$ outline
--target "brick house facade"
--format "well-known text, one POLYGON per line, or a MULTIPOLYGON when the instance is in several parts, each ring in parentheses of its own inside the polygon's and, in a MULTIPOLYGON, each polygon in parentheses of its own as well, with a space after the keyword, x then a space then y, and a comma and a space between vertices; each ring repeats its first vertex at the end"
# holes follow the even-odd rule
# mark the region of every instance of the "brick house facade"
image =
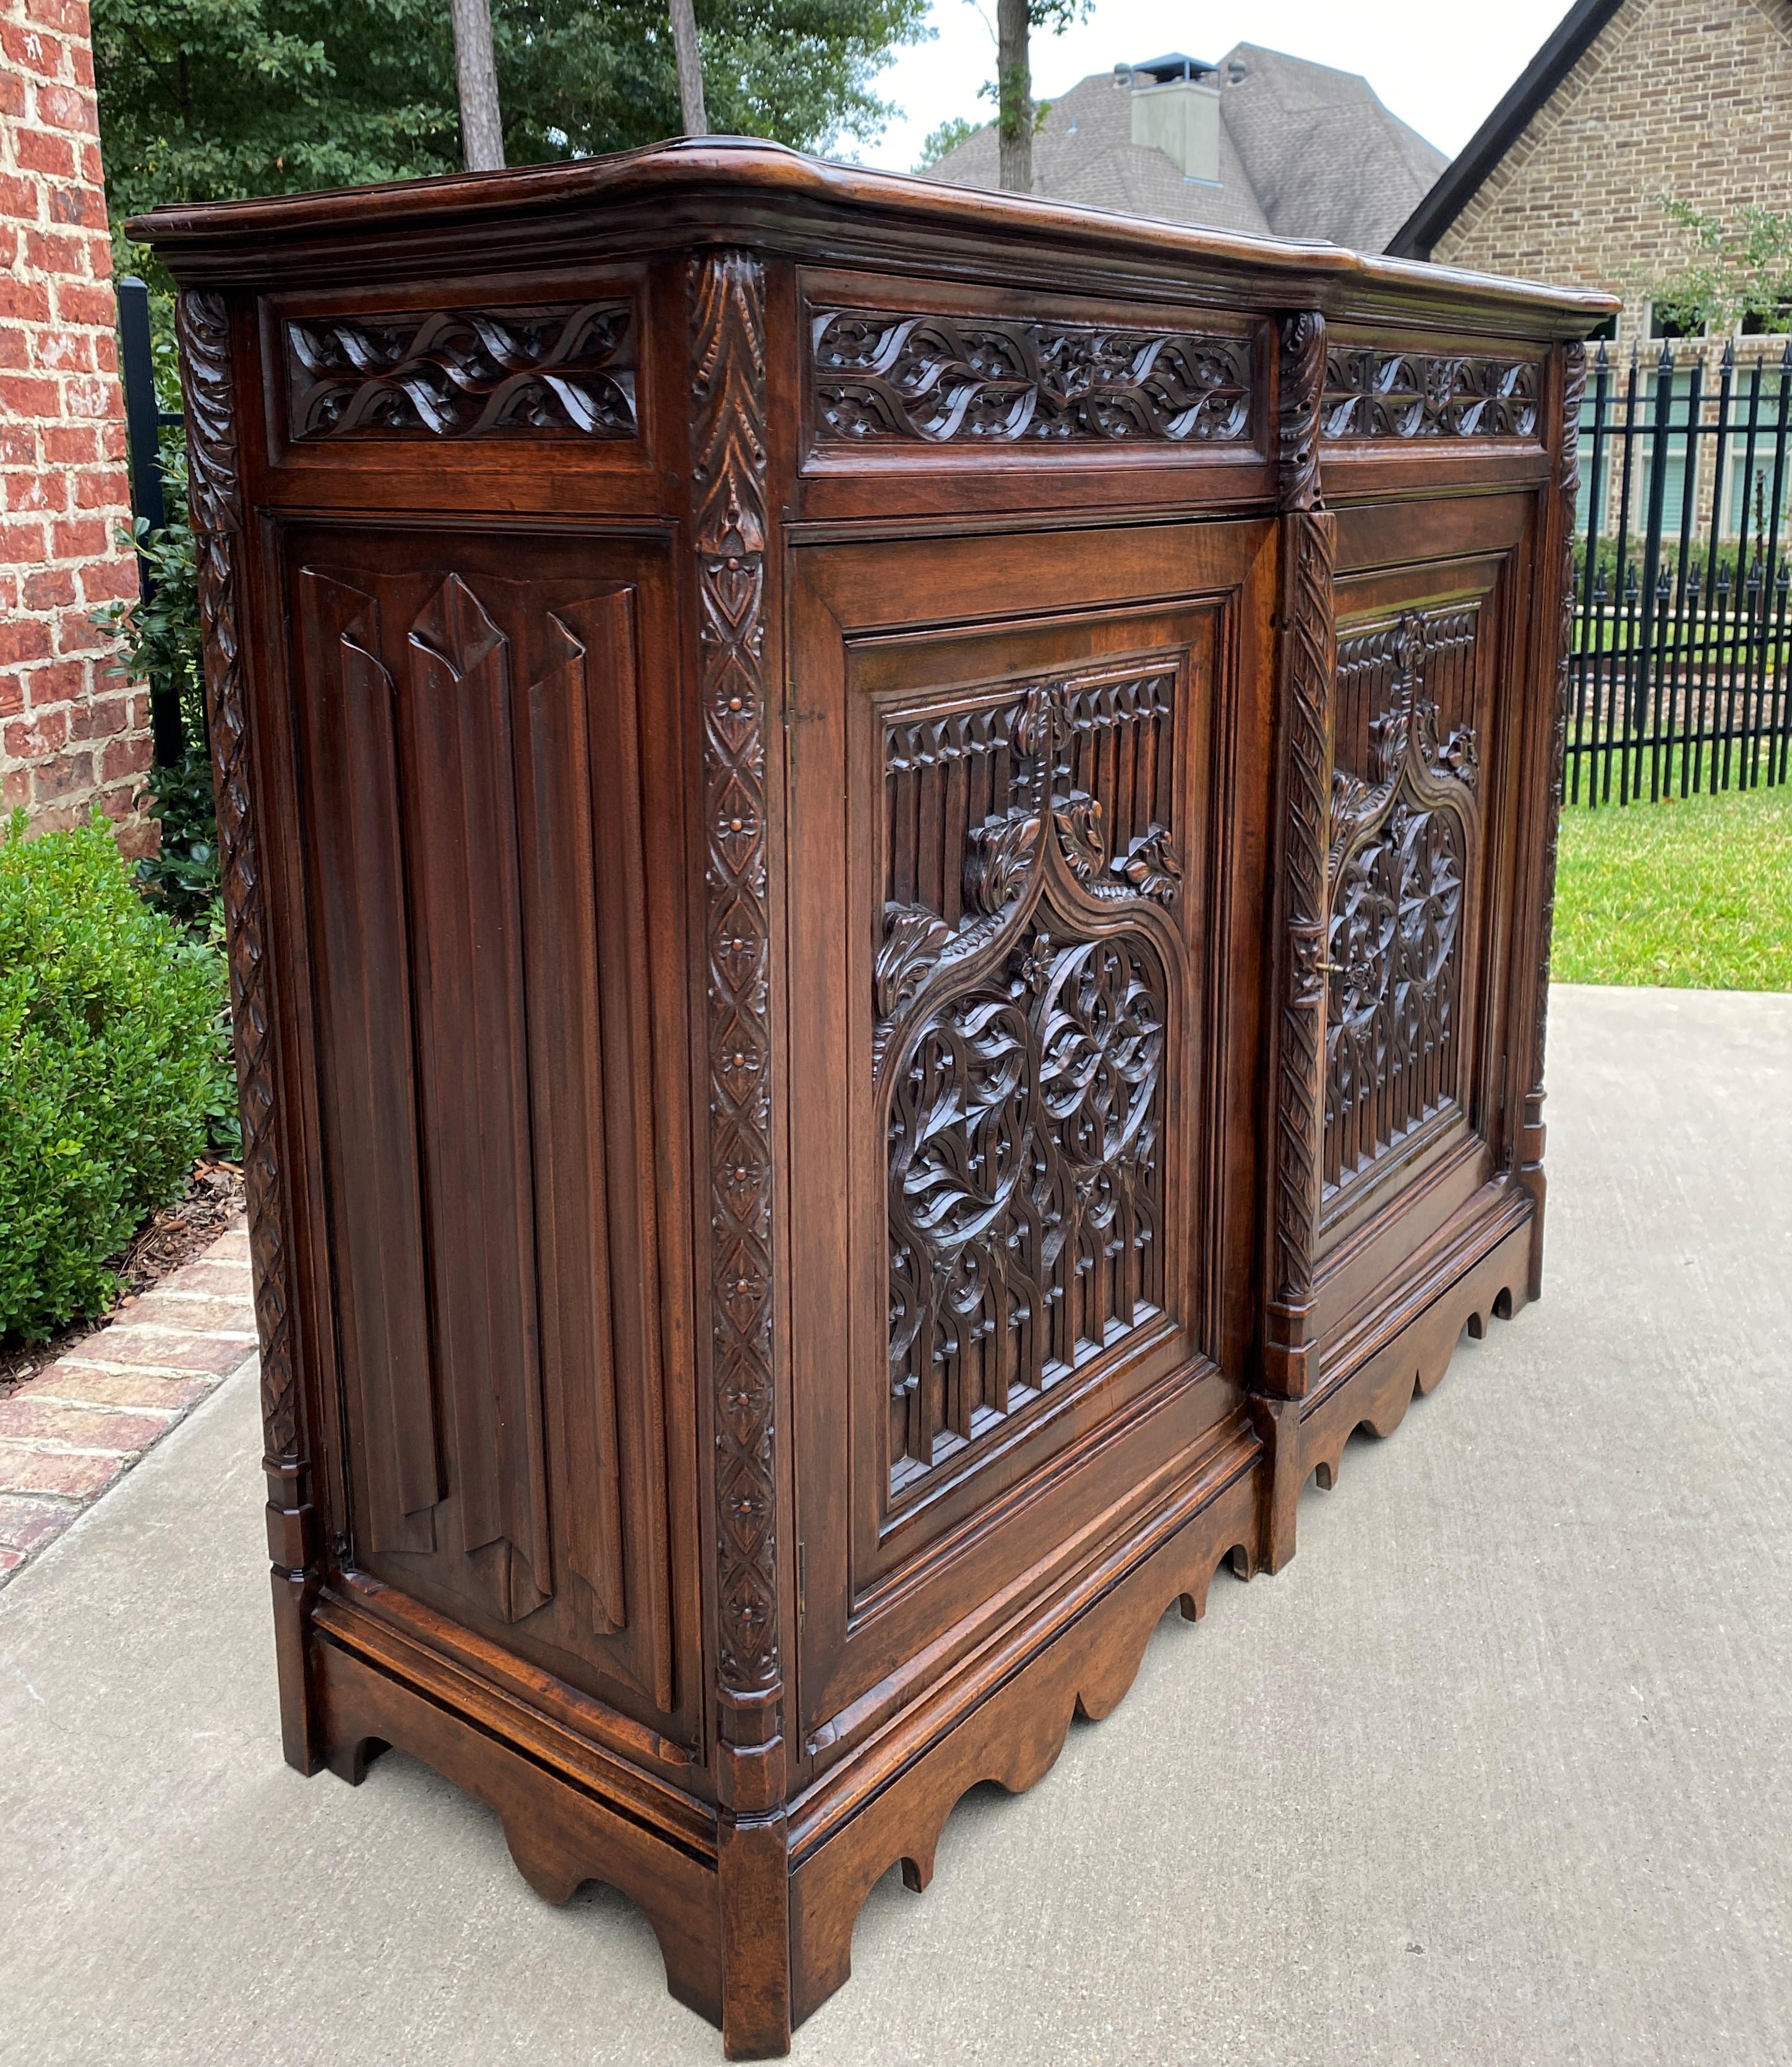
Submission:
POLYGON ((40 830, 71 825, 97 806, 119 824, 120 847, 132 854, 153 843, 155 826, 141 815, 137 797, 151 756, 147 691, 110 672, 116 644, 91 621, 98 606, 136 594, 136 562, 116 535, 130 516, 109 238, 100 155, 87 0, 0 0, 0 244, 7 275, 0 286, 0 812, 22 805, 40 830))
MULTIPOLYGON (((1792 0, 1579 0, 1503 101, 1388 246, 1395 254, 1558 283, 1603 286, 1625 298, 1618 335, 1627 344, 1650 335, 1649 276, 1669 273, 1691 253, 1688 237, 1663 214, 1660 197, 1671 196, 1728 221, 1749 204, 1782 210, 1792 205, 1792 0)), ((1744 352, 1767 349, 1748 339, 1744 352)))

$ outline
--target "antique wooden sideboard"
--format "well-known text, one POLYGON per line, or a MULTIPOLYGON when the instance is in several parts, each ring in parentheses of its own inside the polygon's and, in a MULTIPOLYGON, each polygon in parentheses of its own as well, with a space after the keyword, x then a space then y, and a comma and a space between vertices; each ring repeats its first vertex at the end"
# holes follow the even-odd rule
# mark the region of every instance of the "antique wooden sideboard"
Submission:
POLYGON ((956 190, 715 139, 573 165, 156 213, 138 225, 177 278, 261 1341, 275 1616, 286 1756, 360 1779, 371 1748, 402 1745, 496 1809, 519 1868, 551 1899, 600 1878, 647 1911, 676 1995, 720 2024, 733 2057, 769 2056, 846 1976, 856 1911, 892 1863, 919 1889, 952 1804, 980 1779, 1024 1788, 1050 1766, 1073 1716, 1112 1708, 1168 1605, 1197 1616, 1217 1561, 1273 1571, 1293 1553, 1297 1492, 1363 1423, 1386 1434, 1471 1330, 1536 1293, 1543 1220, 1542 1063, 1582 345, 1607 300, 956 190))

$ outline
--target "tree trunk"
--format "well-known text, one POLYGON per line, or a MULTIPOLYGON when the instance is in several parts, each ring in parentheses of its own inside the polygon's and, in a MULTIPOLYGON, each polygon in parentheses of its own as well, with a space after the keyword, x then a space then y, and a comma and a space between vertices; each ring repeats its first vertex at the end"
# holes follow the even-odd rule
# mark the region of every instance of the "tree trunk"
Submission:
POLYGON ((997 0, 999 182, 1002 190, 1030 193, 1032 185, 1034 116, 1029 62, 1029 0, 997 0))
POLYGON ((451 0, 464 160, 468 171, 502 169, 506 163, 489 0, 451 0))
POLYGON ((669 10, 675 47, 681 116, 685 133, 696 137, 709 134, 704 98, 701 55, 692 0, 669 0, 669 10))

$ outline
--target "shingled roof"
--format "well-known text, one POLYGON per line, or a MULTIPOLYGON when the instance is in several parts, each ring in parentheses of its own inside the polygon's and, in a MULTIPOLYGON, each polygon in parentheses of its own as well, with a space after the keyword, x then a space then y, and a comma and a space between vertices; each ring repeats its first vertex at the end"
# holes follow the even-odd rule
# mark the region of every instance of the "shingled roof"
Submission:
MULTIPOLYGON (((1380 252, 1449 161, 1383 105, 1365 79, 1241 42, 1213 68, 1221 87, 1218 185, 1189 179, 1164 152, 1133 142, 1127 80, 1111 73, 1090 75, 1053 103, 1034 144, 1034 193, 1087 205, 1179 222, 1290 238, 1325 240, 1367 252, 1380 252)), ((926 177, 958 185, 993 189, 999 185, 996 130, 987 125, 927 170, 926 177)))

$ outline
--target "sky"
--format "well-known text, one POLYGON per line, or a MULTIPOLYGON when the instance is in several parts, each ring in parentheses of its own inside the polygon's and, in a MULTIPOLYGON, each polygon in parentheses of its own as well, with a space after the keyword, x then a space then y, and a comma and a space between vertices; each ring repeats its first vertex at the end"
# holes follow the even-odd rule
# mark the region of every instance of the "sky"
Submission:
MULTIPOLYGON (((1503 0, 1495 15, 1462 3, 1416 10, 1411 0, 1220 0, 1168 4, 1168 0, 1097 0, 1088 19, 1059 36, 1034 32, 1030 59, 1036 97, 1060 95, 1087 75, 1174 51, 1214 62, 1241 39, 1366 76, 1388 108, 1445 152, 1458 152, 1566 12, 1569 0, 1503 0)), ((909 171, 929 132, 953 116, 989 120, 989 104, 977 99, 977 85, 994 75, 994 0, 932 0, 933 40, 900 52, 879 79, 876 91, 904 110, 878 143, 859 145, 855 154, 868 164, 909 171)))

